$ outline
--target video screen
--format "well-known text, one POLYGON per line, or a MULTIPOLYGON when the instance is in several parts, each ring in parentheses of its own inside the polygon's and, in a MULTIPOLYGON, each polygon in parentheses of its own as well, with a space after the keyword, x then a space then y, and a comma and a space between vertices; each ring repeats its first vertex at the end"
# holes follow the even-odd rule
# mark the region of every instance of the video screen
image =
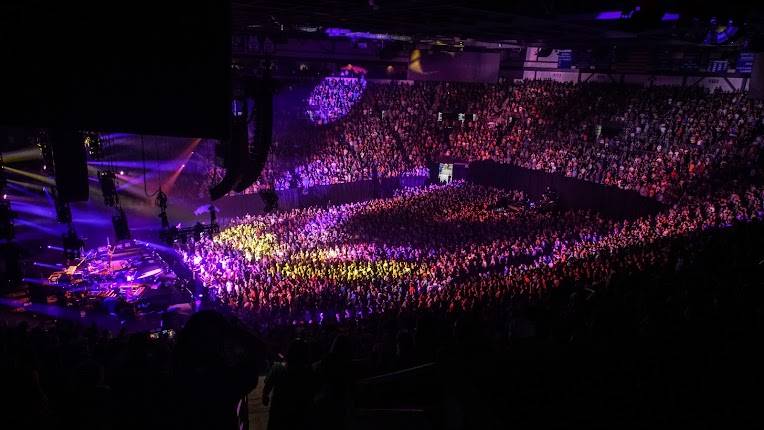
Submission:
POLYGON ((451 182, 453 175, 453 163, 439 163, 439 172, 438 176, 439 182, 444 183, 451 182))

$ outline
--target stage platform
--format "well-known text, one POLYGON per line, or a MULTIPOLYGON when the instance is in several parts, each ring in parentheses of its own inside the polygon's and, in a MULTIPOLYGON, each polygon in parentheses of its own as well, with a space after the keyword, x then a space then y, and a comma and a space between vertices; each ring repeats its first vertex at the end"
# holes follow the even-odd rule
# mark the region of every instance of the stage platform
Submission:
POLYGON ((87 252, 85 256, 63 270, 54 272, 48 276, 48 284, 63 291, 65 302, 79 301, 84 302, 99 301, 110 311, 119 304, 135 305, 138 310, 164 310, 171 306, 191 303, 192 297, 185 280, 178 276, 160 254, 147 243, 135 241, 125 241, 112 245, 107 245, 87 252))

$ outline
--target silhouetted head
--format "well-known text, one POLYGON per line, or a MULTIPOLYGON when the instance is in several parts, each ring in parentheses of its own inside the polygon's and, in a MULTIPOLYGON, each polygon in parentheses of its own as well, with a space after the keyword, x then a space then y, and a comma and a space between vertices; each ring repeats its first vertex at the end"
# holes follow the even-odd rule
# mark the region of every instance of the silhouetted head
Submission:
POLYGON ((308 346, 306 342, 299 338, 292 341, 287 352, 286 359, 287 367, 293 369, 306 368, 309 364, 309 357, 308 346))

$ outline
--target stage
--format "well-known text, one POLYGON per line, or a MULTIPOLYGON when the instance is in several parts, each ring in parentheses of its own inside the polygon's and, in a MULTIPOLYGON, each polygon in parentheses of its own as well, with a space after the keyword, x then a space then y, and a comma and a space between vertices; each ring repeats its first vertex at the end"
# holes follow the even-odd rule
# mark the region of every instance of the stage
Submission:
POLYGON ((193 299, 187 280, 180 277, 154 247, 148 243, 131 240, 101 247, 87 252, 83 258, 74 261, 72 265, 48 275, 47 284, 66 306, 77 306, 92 310, 101 309, 111 314, 164 311, 171 307, 190 307, 193 299))

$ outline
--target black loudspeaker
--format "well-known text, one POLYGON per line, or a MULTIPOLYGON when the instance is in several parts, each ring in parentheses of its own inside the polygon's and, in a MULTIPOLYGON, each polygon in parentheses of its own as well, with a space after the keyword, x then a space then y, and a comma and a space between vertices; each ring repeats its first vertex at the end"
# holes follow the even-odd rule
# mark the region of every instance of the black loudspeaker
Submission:
POLYGON ((241 179, 234 187, 234 191, 241 192, 253 184, 259 177, 266 163, 272 140, 273 108, 273 82, 266 78, 257 82, 253 91, 254 107, 254 122, 255 128, 253 142, 250 152, 249 163, 244 169, 241 179))
POLYGON ((14 229, 13 220, 16 215, 11 209, 10 201, 3 199, 0 202, 0 240, 4 240, 9 241, 14 238, 14 229))
POLYGON ((273 93, 276 85, 269 75, 265 77, 250 83, 245 92, 253 102, 252 122, 254 123, 254 134, 251 145, 249 138, 249 103, 246 98, 242 97, 233 110, 230 141, 220 147, 219 153, 223 155, 226 173, 221 182, 210 189, 211 200, 217 200, 232 191, 243 192, 258 179, 265 165, 270 148, 272 137, 273 107, 273 93))
POLYGON ((230 140, 226 142, 221 142, 216 148, 217 155, 223 157, 223 166, 225 169, 225 175, 218 184, 214 185, 210 190, 210 195, 212 200, 216 200, 228 194, 242 180, 249 158, 248 121, 249 113, 246 102, 241 102, 237 105, 240 109, 233 109, 231 120, 230 140))
POLYGON ((257 180, 262 172, 270 150, 273 131, 273 93, 270 87, 266 86, 257 90, 255 97, 255 110, 254 114, 255 132, 248 164, 244 169, 240 182, 233 187, 234 191, 241 192, 245 190, 257 180))
POLYGON ((21 283, 22 275, 20 264, 20 259, 21 249, 15 242, 5 242, 0 244, 0 293, 4 293, 12 291, 21 283))
POLYGON ((55 176, 58 198, 64 203, 83 201, 87 201, 89 197, 89 188, 85 147, 82 135, 77 131, 58 129, 51 129, 48 134, 52 150, 55 170, 55 176))
POLYGON ((750 79, 749 93, 752 98, 760 100, 764 98, 764 53, 759 52, 755 54, 754 62, 750 79))
POLYGON ((119 207, 118 214, 112 217, 113 226, 116 234, 117 241, 130 240, 131 236, 128 225, 126 215, 123 209, 119 207))

